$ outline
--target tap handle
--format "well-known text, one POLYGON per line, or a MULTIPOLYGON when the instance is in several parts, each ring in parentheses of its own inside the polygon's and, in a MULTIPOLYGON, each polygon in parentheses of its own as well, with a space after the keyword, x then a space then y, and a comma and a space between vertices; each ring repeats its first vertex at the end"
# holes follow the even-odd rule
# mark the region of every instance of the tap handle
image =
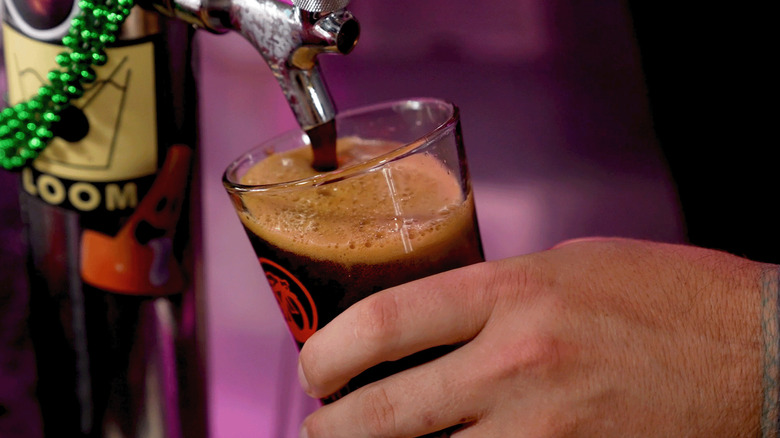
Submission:
POLYGON ((291 0, 295 7, 308 12, 327 13, 342 9, 346 7, 350 0, 291 0))

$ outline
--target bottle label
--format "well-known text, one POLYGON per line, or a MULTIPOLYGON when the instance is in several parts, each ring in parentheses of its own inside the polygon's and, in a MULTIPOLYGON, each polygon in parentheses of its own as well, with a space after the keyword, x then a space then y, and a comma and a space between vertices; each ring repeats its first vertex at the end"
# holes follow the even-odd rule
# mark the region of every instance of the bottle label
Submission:
MULTIPOLYGON (((22 190, 47 204, 62 208, 79 216, 82 229, 79 238, 78 264, 81 280, 97 288, 121 294, 156 296, 180 293, 187 287, 188 279, 182 260, 181 240, 177 236, 187 193, 194 151, 188 145, 170 145, 161 150, 158 138, 157 91, 155 80, 155 37, 148 37, 106 49, 108 63, 96 68, 97 80, 84 86, 84 95, 61 112, 62 120, 54 127, 55 137, 32 165, 22 170, 22 190)), ((46 81, 48 72, 57 68, 56 55, 67 50, 61 45, 38 40, 39 35, 27 36, 24 28, 3 25, 9 103, 13 104, 31 98, 46 81)))
MULTIPOLYGON (((69 186, 76 182, 100 182, 129 180, 154 174, 158 167, 158 153, 154 58, 154 46, 152 40, 141 43, 107 49, 108 61, 106 65, 95 68, 98 78, 94 83, 85 85, 83 97, 73 102, 71 107, 64 115, 55 137, 33 164, 36 171, 64 180, 61 186, 69 186)), ((28 38, 9 26, 2 26, 6 49, 6 64, 9 104, 14 104, 34 96, 46 80, 48 72, 56 67, 55 56, 64 51, 64 47, 28 38)), ((40 197, 40 191, 33 194, 50 203, 58 197, 40 197)), ((34 175, 28 173, 28 180, 34 175)), ((32 181, 36 186, 40 181, 32 181)))

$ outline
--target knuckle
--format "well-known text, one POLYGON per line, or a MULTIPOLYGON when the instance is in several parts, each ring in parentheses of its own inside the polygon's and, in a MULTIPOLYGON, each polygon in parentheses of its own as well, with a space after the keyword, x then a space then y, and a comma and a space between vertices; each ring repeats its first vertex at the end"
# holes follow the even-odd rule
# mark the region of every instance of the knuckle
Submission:
POLYGON ((365 386, 361 392, 358 405, 361 406, 361 419, 366 437, 395 436, 397 429, 397 425, 396 421, 397 411, 388 394, 382 386, 376 385, 365 386))
POLYGON ((327 423, 321 420, 321 417, 315 412, 307 417, 301 424, 301 429, 307 431, 307 436, 312 437, 326 436, 327 432, 327 423))
POLYGON ((582 436, 582 431, 578 430, 578 425, 576 420, 565 412, 561 412, 553 410, 546 410, 540 413, 535 418, 533 427, 536 431, 538 436, 546 438, 565 438, 582 436))
POLYGON ((501 378, 511 378, 519 375, 524 376, 531 376, 542 379, 552 378, 554 373, 561 368, 563 349, 562 342, 551 336, 537 335, 515 341, 497 352, 495 364, 497 373, 501 378))
POLYGON ((388 347, 395 344, 400 335, 400 314, 398 304, 393 294, 380 294, 369 297, 359 308, 357 318, 356 331, 355 335, 373 349, 388 347))
POLYGON ((312 344, 306 343, 299 352, 298 359, 301 369, 308 383, 313 387, 317 387, 321 385, 325 382, 325 377, 326 373, 322 366, 323 365, 322 356, 316 348, 312 344))
POLYGON ((306 369, 311 364, 316 364, 316 353, 311 345, 307 343, 303 346, 299 352, 298 359, 300 364, 306 369))
POLYGON ((510 260, 503 260, 486 266, 484 277, 485 291, 495 306, 514 309, 513 300, 517 300, 524 303, 534 298, 542 287, 541 268, 537 265, 532 265, 523 258, 517 258, 510 260))

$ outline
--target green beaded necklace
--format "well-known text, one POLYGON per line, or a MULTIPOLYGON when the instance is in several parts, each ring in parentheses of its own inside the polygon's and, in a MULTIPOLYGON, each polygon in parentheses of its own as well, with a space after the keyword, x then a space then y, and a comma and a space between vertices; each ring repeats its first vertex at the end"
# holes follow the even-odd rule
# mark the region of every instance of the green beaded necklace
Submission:
POLYGON ((53 124, 59 121, 62 110, 68 107, 72 100, 80 98, 84 92, 84 85, 92 83, 96 80, 96 74, 92 67, 106 65, 107 59, 104 47, 115 42, 120 28, 134 6, 134 0, 79 0, 81 11, 72 21, 68 34, 62 38, 62 43, 68 50, 57 55, 56 61, 60 68, 51 70, 47 76, 49 83, 40 87, 36 96, 27 101, 5 109, 0 112, 0 166, 7 170, 18 169, 37 157, 55 135, 51 129, 53 124))

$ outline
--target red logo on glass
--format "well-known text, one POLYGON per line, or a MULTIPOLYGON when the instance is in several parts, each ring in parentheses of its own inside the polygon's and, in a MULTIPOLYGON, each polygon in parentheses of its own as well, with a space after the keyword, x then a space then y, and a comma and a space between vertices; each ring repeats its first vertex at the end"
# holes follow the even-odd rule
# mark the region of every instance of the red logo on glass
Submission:
POLYGON ((285 319, 296 341, 302 344, 317 330, 318 318, 316 307, 311 295, 299 280, 288 271, 273 261, 260 257, 259 261, 266 275, 270 286, 283 313, 285 319))

